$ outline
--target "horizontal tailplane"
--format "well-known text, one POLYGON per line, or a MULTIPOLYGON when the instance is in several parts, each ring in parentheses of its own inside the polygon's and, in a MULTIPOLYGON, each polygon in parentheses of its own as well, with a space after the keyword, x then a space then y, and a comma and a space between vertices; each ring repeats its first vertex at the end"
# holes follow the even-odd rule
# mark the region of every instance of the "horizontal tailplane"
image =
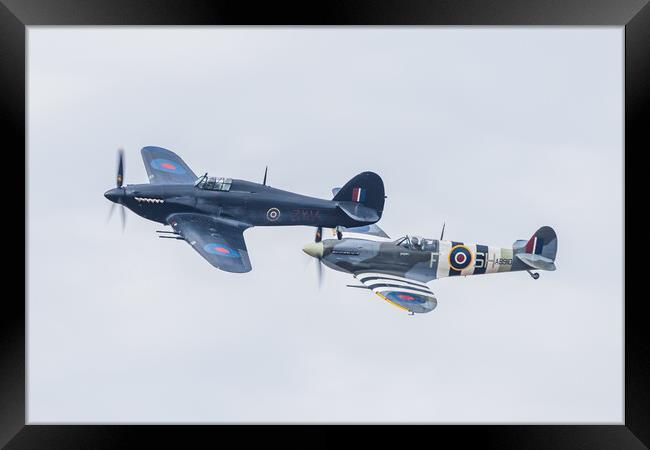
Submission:
POLYGON ((384 185, 380 176, 372 172, 364 172, 355 176, 335 193, 333 200, 339 202, 342 208, 348 215, 375 217, 377 219, 369 220, 363 219, 363 221, 370 222, 375 222, 380 219, 384 208, 385 196, 384 185), (362 212, 366 209, 374 210, 376 214, 372 215, 368 213, 362 212), (356 208, 356 206, 362 207, 364 208, 356 208))
POLYGON ((342 211, 350 218, 355 221, 359 223, 369 224, 377 222, 381 217, 379 213, 375 210, 371 208, 362 205, 358 203, 348 202, 341 202, 336 206, 342 211))
POLYGON ((517 258, 524 263, 534 269, 552 271, 557 270, 553 260, 544 257, 540 255, 524 253, 516 254, 517 258))

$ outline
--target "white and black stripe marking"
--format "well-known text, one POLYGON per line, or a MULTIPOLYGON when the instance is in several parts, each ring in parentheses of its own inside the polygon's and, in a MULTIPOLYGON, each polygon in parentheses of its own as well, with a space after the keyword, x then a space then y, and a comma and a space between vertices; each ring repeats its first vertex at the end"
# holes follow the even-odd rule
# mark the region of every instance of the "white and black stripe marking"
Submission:
POLYGON ((428 297, 434 297, 433 293, 426 284, 420 282, 395 275, 391 275, 379 273, 361 273, 356 275, 356 278, 375 293, 392 292, 401 292, 411 294, 415 294, 428 297))
POLYGON ((406 286, 412 286, 416 288, 421 288, 428 289, 428 286, 424 283, 413 280, 395 275, 392 275, 380 273, 359 273, 355 277, 365 284, 369 282, 377 282, 396 283, 394 282, 402 283, 406 286))

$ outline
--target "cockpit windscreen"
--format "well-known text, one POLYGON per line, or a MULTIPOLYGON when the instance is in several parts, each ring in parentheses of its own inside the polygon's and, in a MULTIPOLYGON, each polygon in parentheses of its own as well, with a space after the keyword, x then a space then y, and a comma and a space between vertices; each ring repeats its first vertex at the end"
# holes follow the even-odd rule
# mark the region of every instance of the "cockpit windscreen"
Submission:
POLYGON ((208 177, 207 174, 200 178, 199 178, 195 184, 196 187, 203 190, 222 191, 226 192, 230 190, 232 183, 232 179, 228 178, 220 177, 208 177))
POLYGON ((395 245, 408 249, 415 250, 421 250, 432 251, 437 248, 436 241, 432 239, 426 239, 419 236, 412 236, 406 235, 394 241, 395 245))

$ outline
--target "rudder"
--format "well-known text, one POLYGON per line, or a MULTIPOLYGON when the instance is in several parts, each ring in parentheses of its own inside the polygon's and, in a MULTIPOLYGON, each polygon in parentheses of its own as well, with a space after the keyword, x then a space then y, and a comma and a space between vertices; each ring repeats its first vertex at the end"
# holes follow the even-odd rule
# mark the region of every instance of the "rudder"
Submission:
POLYGON ((515 257, 512 270, 527 270, 531 269, 548 270, 552 271, 556 270, 555 261, 557 250, 557 236, 554 230, 548 226, 544 226, 537 230, 534 234, 528 241, 520 240, 516 241, 513 245, 513 252, 515 257))
POLYGON ((364 172, 355 176, 342 187, 335 195, 333 199, 334 201, 358 203, 364 206, 371 208, 377 212, 380 217, 382 216, 385 199, 384 185, 380 176, 373 172, 364 172))
POLYGON ((557 236, 554 230, 548 226, 543 226, 537 230, 531 238, 527 242, 524 248, 525 253, 540 255, 551 260, 555 260, 557 252, 557 236))

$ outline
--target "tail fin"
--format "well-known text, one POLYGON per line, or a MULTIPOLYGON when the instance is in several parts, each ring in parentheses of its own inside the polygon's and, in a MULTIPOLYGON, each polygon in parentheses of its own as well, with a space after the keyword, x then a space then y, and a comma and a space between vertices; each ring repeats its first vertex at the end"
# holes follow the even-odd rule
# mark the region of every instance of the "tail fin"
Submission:
POLYGON ((554 261, 556 257, 558 243, 557 236, 554 230, 548 226, 544 226, 537 230, 531 238, 527 241, 516 241, 513 247, 516 257, 527 265, 537 269, 551 270, 555 270, 555 266, 554 261))
POLYGON ((375 210, 380 218, 382 214, 385 200, 384 184, 380 176, 372 172, 363 172, 354 177, 341 188, 336 193, 333 199, 335 201, 357 203, 375 210))
POLYGON ((549 259, 554 260, 557 252, 557 236, 554 230, 548 226, 544 226, 537 230, 533 236, 527 242, 524 249, 526 253, 541 255, 549 259))

